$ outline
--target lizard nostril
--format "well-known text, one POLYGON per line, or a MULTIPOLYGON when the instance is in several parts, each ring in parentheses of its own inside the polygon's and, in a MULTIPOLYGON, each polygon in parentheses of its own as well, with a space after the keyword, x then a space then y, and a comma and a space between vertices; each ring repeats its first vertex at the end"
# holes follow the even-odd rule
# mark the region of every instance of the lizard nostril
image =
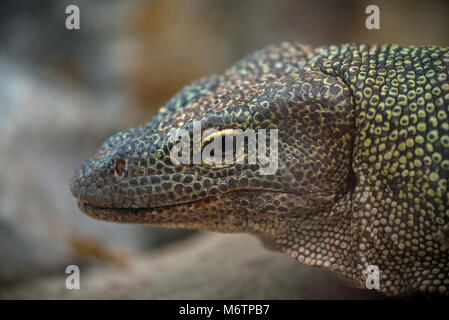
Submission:
POLYGON ((123 159, 117 158, 114 164, 114 176, 121 176, 123 173, 125 169, 125 161, 123 159))

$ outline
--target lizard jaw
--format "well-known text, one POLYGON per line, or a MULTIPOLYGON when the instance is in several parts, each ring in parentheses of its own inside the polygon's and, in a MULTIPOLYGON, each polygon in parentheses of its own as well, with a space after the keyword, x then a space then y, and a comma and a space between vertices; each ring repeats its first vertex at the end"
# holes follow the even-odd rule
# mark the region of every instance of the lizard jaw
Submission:
POLYGON ((77 205, 80 210, 85 214, 93 218, 100 220, 104 220, 112 222, 125 223, 135 223, 142 224, 142 220, 143 216, 157 215, 173 208, 188 205, 195 203, 205 202, 205 199, 182 203, 178 203, 170 205, 160 206, 156 207, 136 208, 118 208, 95 206, 81 200, 76 199, 77 205))
POLYGON ((113 208, 94 206, 77 199, 77 204, 80 210, 89 217, 99 220, 117 223, 153 225, 154 226, 172 228, 183 228, 209 231, 230 232, 241 231, 242 222, 234 218, 229 221, 229 216, 218 214, 214 211, 210 205, 216 197, 210 197, 203 199, 187 202, 163 206, 144 208, 113 208))

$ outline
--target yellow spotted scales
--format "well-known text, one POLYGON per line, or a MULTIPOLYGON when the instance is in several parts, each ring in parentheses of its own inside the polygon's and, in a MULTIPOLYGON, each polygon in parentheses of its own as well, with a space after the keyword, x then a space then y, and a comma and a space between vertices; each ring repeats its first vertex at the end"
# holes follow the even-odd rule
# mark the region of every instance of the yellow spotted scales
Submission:
POLYGON ((449 294, 449 204, 448 195, 449 165, 449 47, 402 47, 394 45, 371 46, 355 44, 321 47, 314 50, 297 43, 282 43, 259 51, 242 60, 221 75, 213 75, 188 85, 163 106, 152 122, 119 133, 106 140, 97 153, 88 158, 72 179, 71 188, 81 210, 94 218, 110 221, 231 232, 249 232, 261 237, 268 247, 285 252, 304 264, 323 267, 336 273, 354 285, 365 288, 368 266, 378 266, 380 273, 380 291, 391 296, 421 292, 449 294), (168 138, 175 129, 183 129, 192 132, 194 119, 201 121, 201 130, 216 128, 224 135, 237 129, 279 129, 278 169, 274 175, 260 175, 259 164, 236 164, 217 167, 205 164, 173 164, 169 156, 174 142, 168 138))

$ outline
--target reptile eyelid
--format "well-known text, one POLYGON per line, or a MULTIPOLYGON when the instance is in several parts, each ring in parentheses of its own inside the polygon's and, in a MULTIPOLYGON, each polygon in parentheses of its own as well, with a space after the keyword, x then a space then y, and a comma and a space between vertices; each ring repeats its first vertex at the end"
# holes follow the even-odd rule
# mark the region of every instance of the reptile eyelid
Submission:
POLYGON ((219 136, 223 136, 222 137, 228 134, 236 132, 236 130, 234 129, 225 129, 218 132, 215 132, 211 134, 202 140, 201 147, 202 148, 209 142, 219 136))

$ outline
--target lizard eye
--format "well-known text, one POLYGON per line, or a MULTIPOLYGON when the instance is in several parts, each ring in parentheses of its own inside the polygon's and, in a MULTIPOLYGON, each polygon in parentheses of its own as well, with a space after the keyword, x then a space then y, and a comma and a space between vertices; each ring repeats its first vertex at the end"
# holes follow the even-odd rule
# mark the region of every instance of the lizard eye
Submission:
POLYGON ((223 162, 226 159, 231 159, 234 164, 236 160, 236 143, 235 134, 233 129, 226 129, 219 132, 216 132, 208 136, 203 140, 202 148, 202 152, 203 165, 208 165, 216 168, 220 168, 225 167, 231 165, 223 162), (214 143, 216 138, 221 140, 218 145, 216 145, 214 149, 214 143), (210 148, 204 149, 210 145, 210 148), (217 164, 216 161, 222 162, 217 164))
POLYGON ((115 161, 114 166, 114 176, 122 176, 125 170, 125 161, 123 159, 119 158, 118 157, 115 161))

